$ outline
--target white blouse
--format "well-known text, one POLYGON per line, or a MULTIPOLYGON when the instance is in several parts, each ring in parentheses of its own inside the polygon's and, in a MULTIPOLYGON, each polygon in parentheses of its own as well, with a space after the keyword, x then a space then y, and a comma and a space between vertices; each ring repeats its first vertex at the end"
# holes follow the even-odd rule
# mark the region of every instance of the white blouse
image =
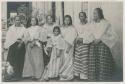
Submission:
POLYGON ((6 40, 4 44, 4 47, 8 49, 9 47, 17 41, 17 39, 23 39, 21 40, 25 41, 25 36, 26 30, 24 26, 22 24, 21 27, 16 27, 15 25, 11 25, 13 26, 10 26, 8 31, 7 32, 6 36, 6 40))
POLYGON ((91 25, 92 29, 92 33, 93 33, 95 39, 99 39, 103 41, 106 45, 110 47, 110 48, 113 47, 116 42, 118 38, 116 34, 112 28, 110 23, 106 20, 102 20, 98 23, 92 23, 91 25))
POLYGON ((77 38, 83 38, 83 43, 89 43, 93 41, 94 39, 94 35, 93 37, 92 32, 90 28, 88 23, 84 25, 80 24, 76 25, 76 27, 75 27, 77 31, 78 35, 77 38))
POLYGON ((54 22, 53 25, 51 25, 45 24, 44 27, 47 31, 47 36, 51 36, 53 33, 53 29, 55 25, 56 27, 56 24, 54 22))
POLYGON ((30 41, 32 41, 36 39, 40 39, 40 31, 39 33, 40 27, 38 26, 32 26, 28 28, 29 38, 30 41))
POLYGON ((71 26, 67 27, 62 27, 61 29, 61 33, 65 41, 72 45, 74 44, 74 40, 75 40, 77 36, 77 32, 74 26, 71 26))

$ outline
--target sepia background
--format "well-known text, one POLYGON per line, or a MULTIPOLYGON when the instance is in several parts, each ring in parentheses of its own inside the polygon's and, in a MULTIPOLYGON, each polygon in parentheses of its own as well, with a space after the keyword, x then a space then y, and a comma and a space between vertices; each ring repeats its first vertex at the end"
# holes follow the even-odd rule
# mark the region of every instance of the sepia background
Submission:
MULTIPOLYGON (((6 30, 7 31, 9 26, 13 24, 13 22, 12 17, 13 17, 18 14, 19 14, 26 17, 27 18, 31 16, 40 16, 44 17, 49 14, 53 15, 54 19, 55 22, 61 25, 63 24, 63 21, 64 15, 68 14, 72 16, 73 22, 73 24, 75 24, 79 22, 78 13, 82 11, 84 11, 87 13, 88 21, 89 22, 91 22, 92 21, 93 11, 94 8, 98 7, 102 8, 104 13, 104 17, 111 23, 113 28, 117 34, 119 38, 117 43, 116 44, 112 49, 113 56, 115 60, 117 68, 116 67, 116 72, 114 76, 113 81, 122 81, 123 79, 123 3, 121 2, 72 2, 64 1, 66 2, 61 2, 57 1, 59 2, 2 2, 2 34, 2 43, 4 43, 6 34, 6 30)), ((4 52, 3 52, 2 51, 3 56, 3 60, 6 55, 4 52)))

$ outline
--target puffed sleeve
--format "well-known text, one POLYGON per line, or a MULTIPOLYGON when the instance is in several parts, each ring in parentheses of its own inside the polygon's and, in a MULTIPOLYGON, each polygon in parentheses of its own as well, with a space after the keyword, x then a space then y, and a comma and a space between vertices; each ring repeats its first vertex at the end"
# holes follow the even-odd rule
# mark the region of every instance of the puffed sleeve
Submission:
POLYGON ((74 42, 77 36, 77 33, 74 27, 70 28, 63 34, 67 34, 63 36, 65 36, 64 39, 68 44, 73 45, 74 45, 74 42))
POLYGON ((14 28, 12 27, 14 26, 10 27, 6 34, 5 43, 4 44, 4 48, 8 49, 16 40, 15 35, 14 36, 15 32, 13 30, 14 28))
POLYGON ((118 39, 118 37, 116 33, 114 31, 111 26, 112 25, 108 23, 107 26, 107 28, 101 39, 105 44, 111 48, 114 46, 118 39))

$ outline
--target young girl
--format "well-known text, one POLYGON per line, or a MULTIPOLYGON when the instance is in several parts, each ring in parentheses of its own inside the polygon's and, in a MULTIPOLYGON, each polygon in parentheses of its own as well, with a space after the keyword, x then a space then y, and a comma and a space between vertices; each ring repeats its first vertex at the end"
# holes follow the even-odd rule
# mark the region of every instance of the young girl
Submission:
POLYGON ((25 63, 23 72, 23 76, 26 77, 32 77, 32 79, 39 79, 41 76, 43 72, 44 68, 43 56, 43 52, 42 50, 43 48, 40 43, 40 32, 39 34, 40 30, 40 28, 38 25, 37 27, 38 21, 35 17, 32 17, 31 20, 31 27, 29 27, 27 31, 28 31, 27 45, 26 49, 27 48, 26 56, 25 59, 25 63))
POLYGON ((61 35, 61 32, 59 26, 55 26, 53 30, 53 34, 50 39, 52 40, 49 40, 48 44, 47 42, 47 48, 52 48, 52 51, 50 57, 50 61, 46 68, 45 73, 46 74, 44 74, 42 79, 54 78, 59 76, 59 72, 61 65, 61 56, 63 55, 64 51, 65 43, 61 35))

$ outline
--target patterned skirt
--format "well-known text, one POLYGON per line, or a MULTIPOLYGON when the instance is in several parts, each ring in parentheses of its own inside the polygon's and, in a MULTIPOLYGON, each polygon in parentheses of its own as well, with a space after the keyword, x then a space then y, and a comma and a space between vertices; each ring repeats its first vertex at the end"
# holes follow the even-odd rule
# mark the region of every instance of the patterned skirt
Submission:
POLYGON ((88 79, 88 57, 89 51, 88 53, 89 49, 89 44, 83 44, 81 45, 77 45, 75 49, 75 53, 74 64, 73 63, 74 67, 74 73, 76 76, 80 76, 80 79, 88 79))
POLYGON ((114 67, 114 62, 111 51, 110 51, 109 47, 102 42, 100 42, 97 44, 94 43, 90 44, 89 57, 89 61, 88 76, 89 80, 95 81, 99 81, 110 80, 111 77, 113 73, 114 67))

